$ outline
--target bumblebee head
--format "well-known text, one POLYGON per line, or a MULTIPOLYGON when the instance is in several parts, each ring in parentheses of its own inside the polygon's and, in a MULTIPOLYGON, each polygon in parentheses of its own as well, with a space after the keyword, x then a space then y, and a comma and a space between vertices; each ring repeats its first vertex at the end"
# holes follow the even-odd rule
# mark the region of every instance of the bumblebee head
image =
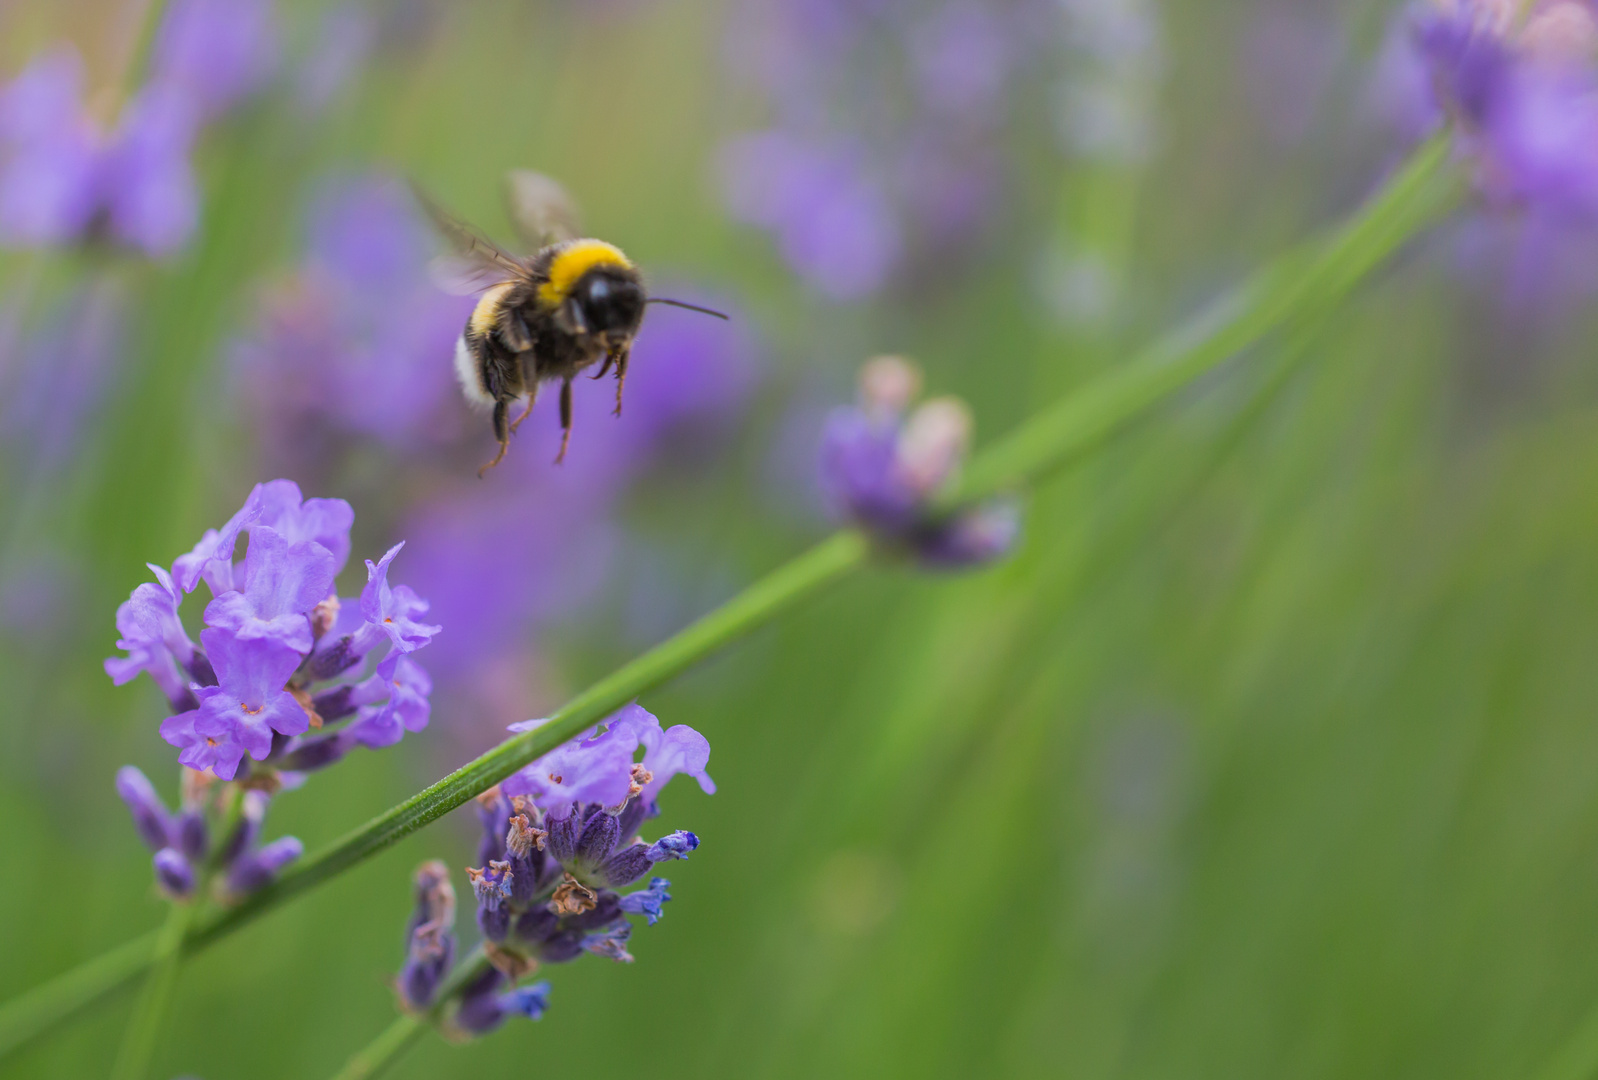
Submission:
POLYGON ((576 330, 598 336, 608 343, 623 344, 636 334, 645 306, 645 294, 635 272, 628 268, 606 266, 591 270, 574 286, 565 304, 567 318, 576 330))

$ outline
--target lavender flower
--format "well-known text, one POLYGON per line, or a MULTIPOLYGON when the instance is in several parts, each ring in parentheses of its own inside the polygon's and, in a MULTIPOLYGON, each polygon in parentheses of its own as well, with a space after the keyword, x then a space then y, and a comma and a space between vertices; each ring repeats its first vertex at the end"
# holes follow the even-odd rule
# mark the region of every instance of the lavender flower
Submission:
POLYGON ((1436 108, 1459 123, 1463 146, 1476 162, 1479 187, 1494 203, 1529 209, 1562 220, 1590 225, 1598 215, 1598 19, 1583 0, 1539 0, 1521 17, 1519 5, 1497 0, 1441 0, 1410 13, 1410 41, 1433 93, 1436 108))
POLYGON ((303 844, 290 835, 258 847, 257 843, 270 796, 258 789, 243 791, 217 785, 208 774, 185 769, 181 813, 171 814, 141 770, 127 765, 117 773, 117 790, 129 807, 141 838, 154 853, 153 868, 158 886, 170 899, 187 900, 195 894, 202 876, 217 880, 219 898, 230 903, 264 887, 303 852, 303 844), (224 828, 229 830, 213 850, 211 837, 224 828))
MULTIPOLYGON (((695 834, 679 830, 647 843, 637 835, 645 819, 659 815, 656 794, 674 774, 692 774, 707 793, 715 788, 705 771, 710 748, 702 736, 682 724, 663 730, 655 716, 633 704, 610 717, 601 727, 560 747, 479 798, 478 812, 483 828, 478 867, 466 870, 477 900, 477 921, 496 971, 464 990, 455 1024, 474 1034, 496 1026, 509 1012, 543 1011, 543 998, 528 994, 512 1002, 499 992, 503 979, 517 980, 543 963, 564 963, 589 952, 623 962, 634 959, 625 947, 632 931, 627 915, 642 915, 653 926, 670 897, 668 880, 655 876, 644 889, 622 894, 616 891, 639 880, 658 862, 684 858, 700 844, 695 834)), ((513 730, 528 731, 537 721, 513 726, 513 730)))
POLYGON ((158 30, 149 80, 133 94, 112 126, 102 127, 83 101, 82 61, 70 46, 62 46, 37 58, 0 92, 0 244, 18 247, 56 246, 101 237, 155 257, 181 250, 198 222, 198 192, 188 158, 202 127, 262 84, 275 65, 276 49, 268 0, 178 0, 167 7, 158 30))
POLYGON ((1012 503, 1000 501, 941 514, 932 499, 951 482, 967 451, 971 422, 964 404, 953 398, 934 399, 909 409, 919 390, 920 372, 900 357, 878 357, 861 370, 861 405, 836 411, 829 420, 823 438, 821 469, 823 487, 837 511, 871 533, 883 547, 910 555, 926 565, 955 567, 990 561, 1011 549, 1018 533, 1018 515, 1012 503))
POLYGON ((428 607, 410 588, 388 585, 388 568, 403 545, 391 548, 380 564, 367 563, 369 580, 359 604, 341 602, 332 586, 348 555, 353 512, 342 500, 304 499, 294 482, 282 480, 256 486, 238 513, 220 530, 209 530, 195 548, 175 561, 172 573, 151 565, 157 581, 139 586, 118 612, 119 644, 129 655, 106 660, 106 670, 119 685, 145 670, 162 687, 178 711, 161 724, 162 737, 181 750, 179 762, 229 781, 236 776, 245 755, 280 772, 322 768, 339 759, 352 745, 387 746, 428 723, 430 680, 410 656, 440 630, 412 618, 428 607), (198 648, 186 634, 178 610, 184 596, 203 580, 213 590, 198 648), (311 727, 355 716, 343 731, 303 739, 311 727), (371 654, 387 648, 373 675, 361 678, 358 670, 371 654), (249 536, 243 563, 233 562, 239 535, 249 536), (360 624, 343 627, 345 611, 359 612, 360 624), (353 672, 357 677, 329 686, 316 685, 353 672))
POLYGON ((257 330, 234 348, 234 367, 240 390, 251 402, 271 454, 291 465, 325 456, 334 440, 356 436, 374 439, 394 450, 436 445, 451 432, 445 409, 457 401, 447 359, 471 306, 471 300, 439 291, 429 275, 430 235, 402 182, 392 177, 369 175, 342 178, 327 184, 314 201, 308 229, 309 248, 303 267, 267 294, 257 330))
POLYGON ((455 895, 448 878, 448 868, 441 862, 435 860, 421 864, 414 876, 416 909, 407 927, 407 958, 398 980, 398 989, 402 1003, 411 1009, 422 1010, 431 1005, 443 977, 453 965, 455 954, 454 920, 455 916, 455 895))

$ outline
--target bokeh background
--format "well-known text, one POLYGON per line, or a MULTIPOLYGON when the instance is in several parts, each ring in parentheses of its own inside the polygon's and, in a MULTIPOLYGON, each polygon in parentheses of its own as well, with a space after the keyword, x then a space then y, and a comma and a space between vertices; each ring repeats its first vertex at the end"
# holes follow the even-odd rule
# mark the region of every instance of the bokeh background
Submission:
MULTIPOLYGON (((1124 358, 1271 255, 1355 206, 1406 148, 1393 4, 1355 0, 397 0, 335 7, 281 0, 221 64, 238 86, 170 162, 192 162, 196 220, 169 217, 122 244, 48 243, 0 204, 0 988, 6 997, 159 923, 163 908, 111 778, 130 761, 175 791, 174 753, 156 735, 165 701, 146 679, 118 690, 102 672, 120 599, 237 508, 252 483, 280 475, 356 506, 356 562, 407 538, 397 571, 435 604, 433 725, 390 751, 362 752, 275 802, 270 828, 318 847, 483 749, 824 534, 813 461, 822 421, 870 354, 906 352, 975 410, 979 443, 1124 358), (557 472, 549 400, 488 482, 473 475, 492 443, 453 393, 448 360, 464 302, 431 288, 428 235, 405 196, 405 176, 511 243, 500 183, 512 166, 551 172, 580 198, 590 230, 625 247, 659 290, 732 310, 732 325, 654 308, 636 353, 628 414, 609 419, 606 387, 583 385, 571 457, 557 472)), ((966 577, 875 568, 643 701, 711 739, 714 798, 679 780, 662 802, 705 843, 676 873, 665 919, 634 937, 637 964, 552 968, 552 1012, 464 1047, 428 1039, 392 1075, 1076 1077, 1473 1077, 1586 1076, 1580 1038, 1598 1006, 1598 425, 1584 241, 1468 210, 1411 248, 1331 319, 1246 356, 1035 494, 1017 556, 966 577)), ((155 1074, 220 1080, 329 1074, 389 1022, 414 864, 473 858, 475 821, 467 809, 257 923, 186 966, 155 1074)), ((110 125, 129 84, 140 0, 0 1, 0 74, 8 81, 66 42, 76 49, 86 114, 110 125)), ((129 1007, 123 995, 0 1065, 5 1077, 96 1076, 107 1071, 129 1007)), ((21 139, 13 92, 0 134, 21 139)))

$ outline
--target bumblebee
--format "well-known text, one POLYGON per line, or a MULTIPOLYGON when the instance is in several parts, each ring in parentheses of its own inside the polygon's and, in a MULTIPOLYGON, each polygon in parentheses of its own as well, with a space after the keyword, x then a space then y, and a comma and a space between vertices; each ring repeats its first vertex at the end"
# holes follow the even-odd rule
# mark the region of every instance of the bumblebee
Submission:
POLYGON ((511 436, 531 412, 541 385, 559 381, 562 440, 555 464, 564 460, 571 436, 573 380, 598 362, 597 380, 614 371, 616 382, 615 415, 620 416, 630 352, 648 303, 666 303, 726 319, 725 314, 671 299, 648 297, 637 267, 613 244, 579 235, 574 207, 559 184, 540 174, 518 170, 509 175, 510 212, 523 239, 537 250, 529 258, 513 255, 445 212, 418 190, 418 197, 458 254, 442 263, 443 276, 458 284, 458 291, 481 292, 455 348, 455 371, 467 401, 491 414, 497 454, 478 471, 480 477, 504 459, 511 436), (509 407, 524 396, 528 402, 519 416, 510 421, 509 407))

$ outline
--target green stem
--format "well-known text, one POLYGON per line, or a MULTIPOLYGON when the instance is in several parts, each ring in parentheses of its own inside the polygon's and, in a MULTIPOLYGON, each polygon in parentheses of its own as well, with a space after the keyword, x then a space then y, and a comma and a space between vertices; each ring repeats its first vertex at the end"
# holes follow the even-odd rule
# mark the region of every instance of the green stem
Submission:
POLYGON ((83 964, 0 1007, 0 1057, 6 1054, 67 1019, 87 1005, 104 997, 130 982, 150 966, 156 954, 160 932, 153 930, 83 964))
POLYGON ((377 1075, 413 1044, 427 1028, 436 1025, 453 999, 486 968, 488 962, 481 944, 457 963, 440 988, 435 1002, 424 1014, 403 1014, 364 1048, 353 1055, 333 1080, 363 1080, 377 1075))
POLYGON ((182 956, 184 939, 195 907, 194 903, 174 901, 171 905, 166 922, 158 934, 144 991, 136 1003, 111 1075, 112 1080, 144 1080, 171 998, 182 956))
POLYGON ((401 1014, 384 1032, 351 1058, 333 1080, 368 1080, 379 1075, 429 1029, 423 1018, 413 1014, 401 1014))
MULTIPOLYGON (((1223 301, 1118 368, 1031 419, 974 459, 948 505, 1037 481, 1087 453, 1205 373, 1277 331, 1320 313, 1375 269, 1409 237, 1453 209, 1462 190, 1456 170, 1448 169, 1449 143, 1441 137, 1422 146, 1381 192, 1327 239, 1275 262, 1223 301)), ((757 582, 729 602, 580 694, 534 731, 514 737, 319 852, 240 905, 200 922, 182 943, 185 954, 207 947, 280 903, 335 876, 451 810, 640 695, 797 605, 866 562, 870 544, 859 532, 843 530, 757 582)), ((135 975, 141 966, 131 966, 120 980, 91 983, 73 971, 0 1011, 0 1055, 135 975), (28 1001, 41 995, 59 1003, 42 1026, 7 1028, 12 1016, 39 1013, 28 1001)))

